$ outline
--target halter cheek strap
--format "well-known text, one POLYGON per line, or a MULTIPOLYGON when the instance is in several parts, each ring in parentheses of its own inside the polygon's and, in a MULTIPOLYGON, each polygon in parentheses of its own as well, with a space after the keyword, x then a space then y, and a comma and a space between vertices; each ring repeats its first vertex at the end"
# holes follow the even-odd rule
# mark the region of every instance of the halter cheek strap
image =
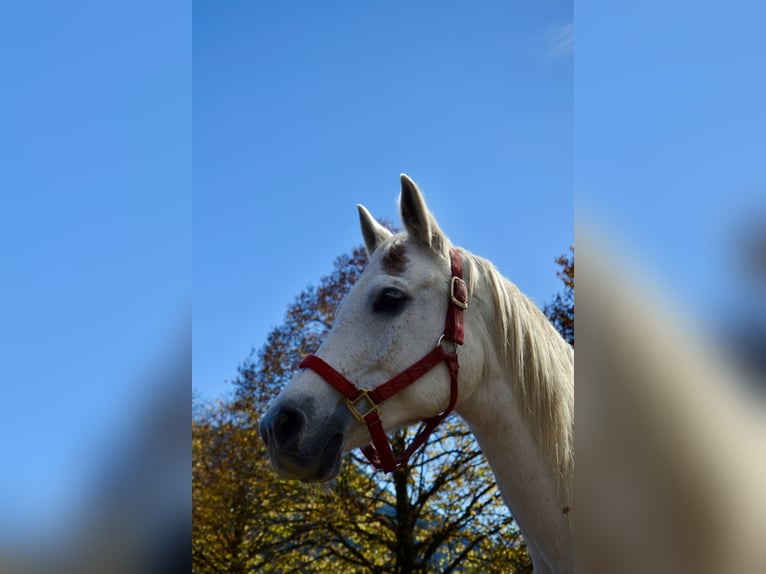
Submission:
POLYGON ((467 307, 467 287, 462 277, 462 263, 459 253, 454 249, 450 249, 451 269, 450 296, 444 332, 434 348, 421 359, 388 381, 372 390, 360 389, 318 356, 309 354, 300 364, 300 368, 310 368, 345 396, 348 408, 356 419, 367 425, 372 442, 361 449, 363 453, 376 469, 390 473, 404 466, 417 449, 422 446, 433 431, 453 410, 458 396, 458 377, 459 365, 456 346, 464 344, 463 312, 467 307), (379 416, 380 403, 403 389, 420 378, 442 361, 446 362, 450 377, 450 399, 447 409, 440 414, 422 421, 424 425, 411 444, 395 457, 379 416), (454 343, 454 349, 450 352, 445 350, 441 342, 445 339, 454 343))

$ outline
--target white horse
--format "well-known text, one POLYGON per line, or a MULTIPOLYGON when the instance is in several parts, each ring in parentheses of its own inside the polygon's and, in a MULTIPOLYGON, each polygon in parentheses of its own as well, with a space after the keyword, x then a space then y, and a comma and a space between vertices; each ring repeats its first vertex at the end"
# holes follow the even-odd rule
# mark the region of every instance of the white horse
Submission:
POLYGON ((373 410, 387 433, 435 416, 455 401, 455 410, 469 425, 494 472, 502 495, 523 533, 537 573, 574 571, 572 490, 574 463, 574 353, 539 309, 488 261, 461 249, 453 249, 433 217, 415 183, 402 174, 400 207, 405 233, 394 235, 375 221, 363 206, 358 206, 363 237, 370 257, 369 265, 339 307, 334 324, 316 354, 320 359, 297 373, 264 416, 260 426, 274 470, 283 477, 305 481, 327 481, 339 473, 341 452, 370 443, 370 433, 364 424, 373 410), (458 393, 452 393, 449 363, 440 359, 421 376, 380 404, 364 391, 382 387, 442 342, 444 318, 456 302, 464 321, 464 343, 459 349, 458 393), (456 279, 450 255, 456 252, 466 277, 467 308, 453 297, 456 279), (362 404, 343 399, 343 384, 359 394, 362 404), (324 372, 316 363, 328 366, 324 372))

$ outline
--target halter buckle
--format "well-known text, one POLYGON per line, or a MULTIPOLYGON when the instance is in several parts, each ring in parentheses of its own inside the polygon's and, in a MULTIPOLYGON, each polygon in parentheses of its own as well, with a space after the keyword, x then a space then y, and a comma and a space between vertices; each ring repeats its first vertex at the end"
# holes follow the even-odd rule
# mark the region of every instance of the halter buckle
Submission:
POLYGON ((442 347, 445 353, 449 355, 453 355, 458 356, 459 345, 454 341, 448 338, 446 334, 442 334, 437 341, 437 346, 442 347), (453 349, 451 353, 450 353, 443 347, 442 343, 445 342, 453 344, 453 349))
POLYGON ((361 423, 366 424, 365 417, 374 412, 379 411, 379 404, 375 403, 369 395, 368 389, 360 389, 360 393, 353 399, 347 398, 346 401, 348 407, 354 417, 361 423), (364 399, 369 403, 370 407, 362 414, 357 408, 357 403, 364 399))
POLYGON ((458 307, 464 310, 468 308, 467 297, 467 287, 464 280, 460 277, 454 275, 451 279, 450 288, 450 294, 451 302, 458 307))

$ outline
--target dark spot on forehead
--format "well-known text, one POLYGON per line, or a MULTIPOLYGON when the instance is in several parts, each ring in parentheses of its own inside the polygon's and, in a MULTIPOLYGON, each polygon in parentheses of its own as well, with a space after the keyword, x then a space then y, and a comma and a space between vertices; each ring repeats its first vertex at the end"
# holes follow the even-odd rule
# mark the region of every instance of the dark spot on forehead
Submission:
POLYGON ((405 270, 407 262, 405 246, 401 243, 398 243, 391 246, 387 252, 383 257, 382 265, 385 272, 391 275, 402 275, 405 270))

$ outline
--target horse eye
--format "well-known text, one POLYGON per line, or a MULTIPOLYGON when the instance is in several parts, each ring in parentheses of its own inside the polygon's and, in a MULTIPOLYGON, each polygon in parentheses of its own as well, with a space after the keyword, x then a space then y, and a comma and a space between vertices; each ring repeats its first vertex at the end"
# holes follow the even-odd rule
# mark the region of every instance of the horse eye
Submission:
POLYGON ((376 297, 373 303, 373 312, 378 313, 395 313, 402 310, 407 300, 406 295, 400 290, 393 288, 385 288, 376 297))

